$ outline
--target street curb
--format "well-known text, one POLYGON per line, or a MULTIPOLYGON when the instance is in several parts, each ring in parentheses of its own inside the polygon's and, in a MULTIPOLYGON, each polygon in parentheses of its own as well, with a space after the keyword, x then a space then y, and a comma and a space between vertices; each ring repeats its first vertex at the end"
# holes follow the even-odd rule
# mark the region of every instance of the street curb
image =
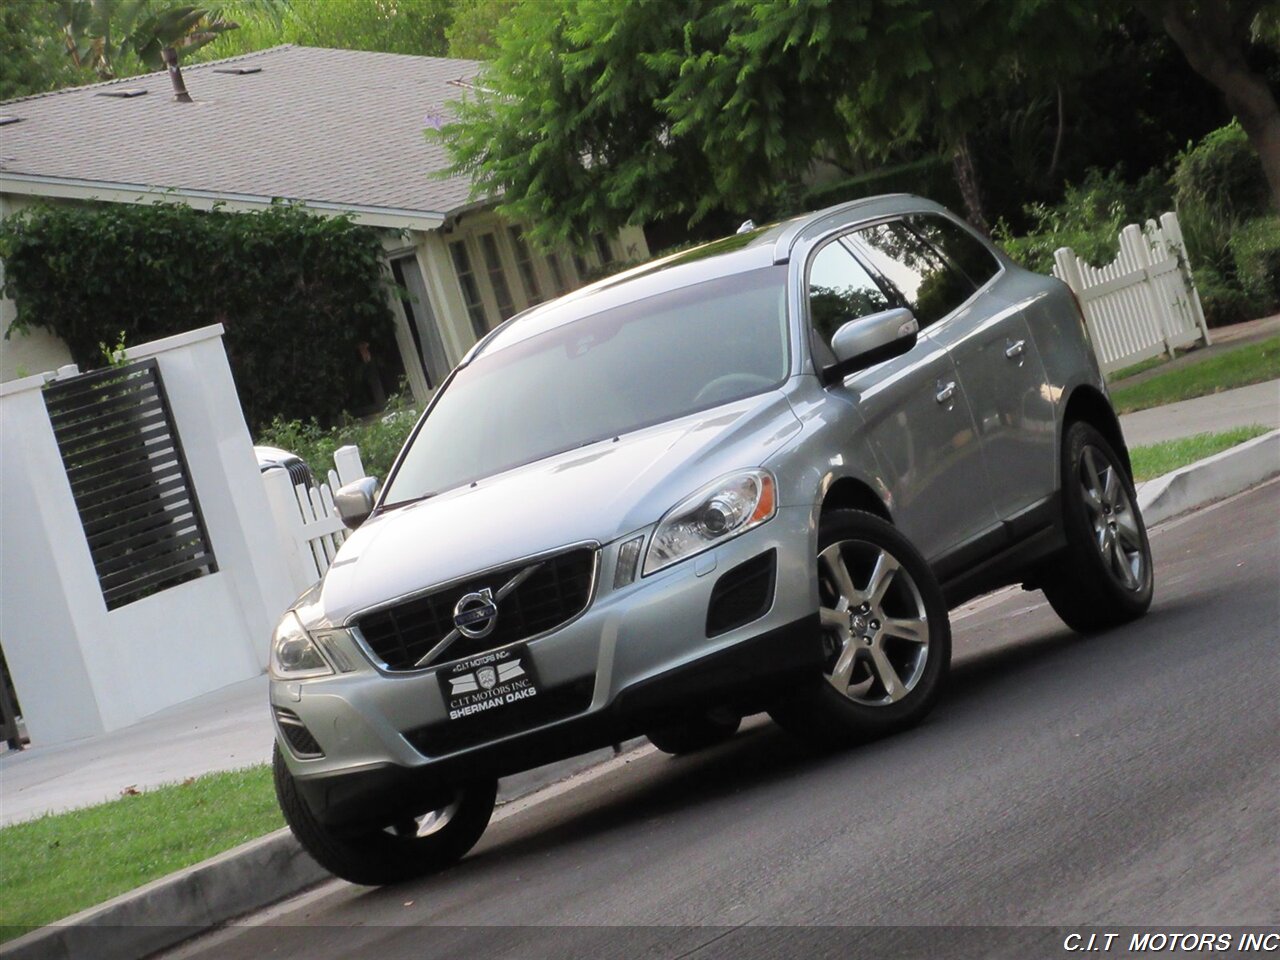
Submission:
POLYGON ((1280 473, 1280 429, 1268 433, 1143 484, 1138 491, 1138 506, 1148 527, 1188 511, 1241 492, 1280 473))
MULTIPOLYGON (((0 945, 0 959, 9 960, 140 960, 242 916, 293 896, 334 877, 302 850, 287 827, 246 843, 123 894, 115 898, 0 945)), ((509 805, 613 760, 616 751, 608 748, 522 774, 506 782, 498 797, 502 803, 495 816, 509 805)), ((619 744, 623 754, 645 743, 642 737, 619 744)))
MULTIPOLYGON (((0 958, 7 960, 72 960, 92 955, 98 960, 140 960, 215 927, 289 897, 330 878, 330 874, 304 853, 287 829, 282 829, 28 934, 0 946, 0 958)), ((1148 526, 1233 495, 1280 474, 1280 430, 1274 431, 1141 485, 1138 494, 1139 507, 1148 526)), ((543 784, 537 784, 528 793, 535 793, 543 784)), ((608 759, 578 768, 584 770, 608 759)))
POLYGON ((102 904, 22 936, 0 947, 0 956, 14 960, 81 960, 87 956, 102 960, 137 960, 175 945, 203 931, 297 893, 331 876, 305 853, 285 828, 128 892, 102 904))

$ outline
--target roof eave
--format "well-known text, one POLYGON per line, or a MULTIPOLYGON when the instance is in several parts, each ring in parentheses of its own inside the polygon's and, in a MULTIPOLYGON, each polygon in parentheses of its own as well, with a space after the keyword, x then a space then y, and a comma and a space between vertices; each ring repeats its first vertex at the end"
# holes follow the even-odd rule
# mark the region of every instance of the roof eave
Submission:
POLYGON ((283 198, 176 187, 172 188, 147 185, 88 180, 6 172, 0 172, 0 193, 58 198, 129 203, 181 201, 197 209, 212 209, 215 205, 232 212, 265 209, 282 199, 303 204, 310 210, 329 215, 350 215, 354 222, 369 226, 395 229, 434 230, 444 223, 448 212, 426 211, 338 203, 300 198, 283 198))

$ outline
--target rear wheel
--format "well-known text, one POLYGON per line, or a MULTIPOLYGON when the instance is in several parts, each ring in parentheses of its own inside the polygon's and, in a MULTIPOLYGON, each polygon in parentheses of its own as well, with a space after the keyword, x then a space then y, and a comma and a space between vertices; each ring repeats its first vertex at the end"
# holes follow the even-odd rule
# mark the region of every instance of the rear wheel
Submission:
POLYGON ((1153 596, 1153 567, 1147 531, 1138 507, 1133 483, 1119 456, 1098 430, 1086 422, 1074 422, 1066 430, 1063 447, 1062 512, 1068 546, 1063 559, 1045 579, 1043 589, 1053 609, 1067 625, 1082 633, 1097 632, 1138 618, 1148 610, 1153 596))
POLYGON ((478 781, 455 789, 452 800, 443 807, 397 823, 351 831, 337 831, 317 819, 302 798, 276 744, 273 753, 273 775, 278 801, 291 831, 305 850, 326 870, 352 883, 374 886, 396 883, 441 870, 462 858, 480 838, 488 824, 496 801, 497 780, 478 781))
POLYGON ((769 711, 777 722, 790 731, 825 744, 837 744, 874 738, 909 726, 920 720, 936 703, 950 662, 950 634, 947 607, 940 588, 927 562, 903 534, 884 520, 862 511, 836 510, 822 516, 816 562, 825 661, 821 679, 769 711))
POLYGON ((649 731, 646 735, 653 745, 663 752, 674 755, 681 755, 705 749, 730 739, 738 731, 742 718, 735 713, 725 710, 712 710, 689 716, 676 723, 649 731))

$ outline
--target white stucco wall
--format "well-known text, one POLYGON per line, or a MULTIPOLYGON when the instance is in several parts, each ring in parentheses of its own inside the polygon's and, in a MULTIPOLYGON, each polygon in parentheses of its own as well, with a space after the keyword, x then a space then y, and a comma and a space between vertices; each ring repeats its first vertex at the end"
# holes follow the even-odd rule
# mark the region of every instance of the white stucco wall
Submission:
POLYGON ((129 349, 129 360, 155 355, 219 570, 112 610, 107 609, 42 396, 42 376, 0 384, 0 606, 3 610, 3 645, 32 740, 44 745, 117 729, 164 708, 263 672, 273 625, 294 594, 221 341, 220 325, 129 349))

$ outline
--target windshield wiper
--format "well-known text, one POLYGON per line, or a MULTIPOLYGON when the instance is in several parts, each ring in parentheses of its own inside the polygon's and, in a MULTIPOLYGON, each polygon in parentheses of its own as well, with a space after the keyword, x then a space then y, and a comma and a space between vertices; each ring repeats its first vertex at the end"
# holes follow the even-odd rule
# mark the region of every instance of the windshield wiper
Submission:
POLYGON ((423 501, 437 495, 437 492, 433 491, 417 496, 394 502, 390 504, 384 504, 381 509, 384 510, 391 510, 423 501))

